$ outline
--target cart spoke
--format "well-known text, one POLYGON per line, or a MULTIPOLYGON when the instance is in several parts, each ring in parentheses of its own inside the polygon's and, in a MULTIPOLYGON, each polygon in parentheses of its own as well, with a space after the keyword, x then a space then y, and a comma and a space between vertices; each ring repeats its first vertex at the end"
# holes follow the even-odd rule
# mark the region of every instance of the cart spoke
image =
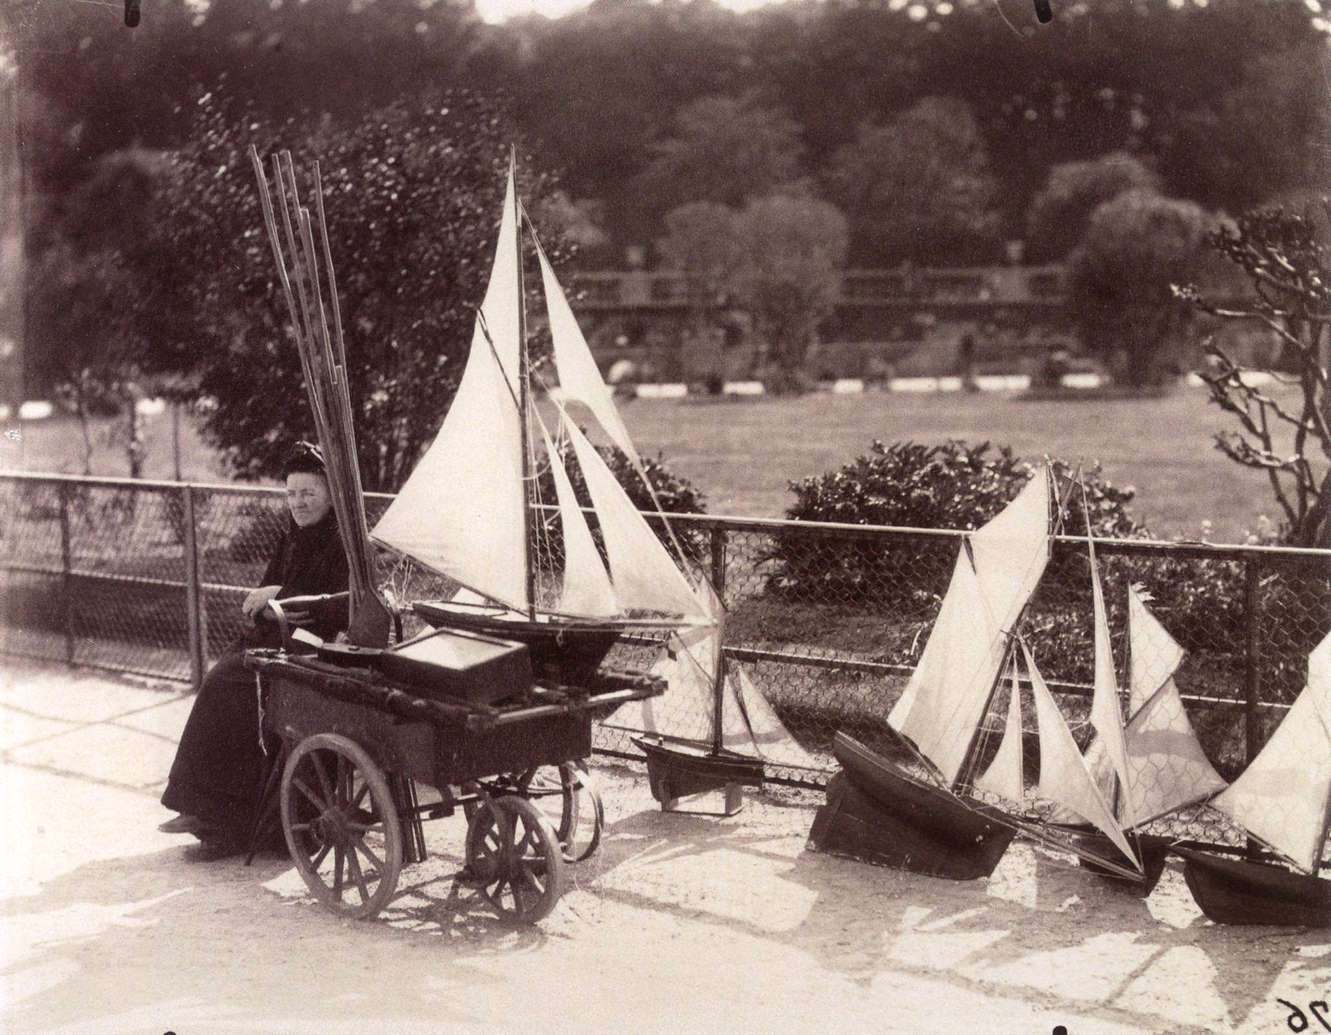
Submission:
POLYGON ((351 808, 359 808, 370 788, 368 782, 363 782, 351 803, 351 808))
POLYGON ((382 872, 385 868, 383 861, 369 847, 363 840, 358 839, 354 844, 355 848, 359 849, 362 854, 375 866, 378 871, 382 872))
POLYGON ((367 902, 370 896, 367 885, 358 860, 354 851, 347 852, 347 859, 351 876, 355 881, 363 903, 367 902))
POLYGON ((309 822, 292 823, 290 828, 293 832, 297 832, 309 830, 311 825, 309 822))
POLYGON ((317 871, 327 856, 332 846, 328 844, 323 844, 315 857, 311 861, 310 865, 312 871, 317 871))
POLYGON ((326 802, 317 795, 298 777, 292 777, 292 785, 302 793, 321 813, 327 810, 328 806, 326 802))
POLYGON ((335 796, 329 780, 319 751, 311 751, 308 756, 314 768, 326 801, 330 804, 335 803, 335 796))
POLYGON ((339 845, 334 847, 334 873, 333 894, 336 899, 341 900, 343 881, 343 869, 344 849, 339 845))

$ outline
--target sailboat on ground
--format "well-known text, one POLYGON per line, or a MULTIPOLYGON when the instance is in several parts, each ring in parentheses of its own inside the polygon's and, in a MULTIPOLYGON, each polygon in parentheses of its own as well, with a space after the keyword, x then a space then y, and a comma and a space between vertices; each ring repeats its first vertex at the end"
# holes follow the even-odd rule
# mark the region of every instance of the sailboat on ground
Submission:
MULTIPOLYGON (((814 846, 953 880, 989 875, 1017 831, 1094 860, 1110 870, 1132 878, 1143 869, 1097 785, 1025 642, 1017 634, 1026 606, 1045 572, 1051 545, 1052 476, 1046 468, 994 520, 964 537, 940 611, 917 667, 887 721, 918 758, 916 766, 903 766, 844 735, 836 736, 833 749, 844 770, 829 784, 828 801, 815 820, 811 836, 814 846), (1106 835, 1115 855, 1103 858, 1026 810, 1030 803, 1023 775, 1020 673, 1023 666, 1032 689, 1039 727, 1042 772, 1035 796, 1067 809, 1106 835), (990 764, 981 773, 984 723, 1006 688, 1006 732, 990 764), (991 795, 1019 809, 1009 813, 978 795, 991 795)), ((1111 708, 1092 704, 1093 723, 1122 734, 1116 694, 1111 708)))
POLYGON ((666 679, 667 691, 660 697, 624 705, 602 724, 608 727, 643 733, 632 739, 646 756, 652 793, 665 809, 676 809, 680 798, 708 791, 725 790, 725 814, 738 811, 740 787, 762 785, 767 765, 815 770, 819 765, 791 735, 744 668, 722 654, 723 614, 719 600, 708 596, 717 624, 674 634, 665 657, 651 670, 666 679))
POLYGON ((662 543, 567 409, 580 403, 608 439, 626 454, 646 483, 642 465, 515 189, 515 163, 511 161, 490 280, 476 320, 469 356, 453 402, 434 441, 373 530, 372 539, 453 580, 469 591, 450 600, 416 602, 413 609, 433 626, 468 629, 528 644, 536 672, 574 684, 595 670, 616 640, 627 631, 676 630, 713 624, 704 594, 662 543), (528 341, 523 270, 523 237, 533 241, 541 271, 559 390, 554 392, 533 370, 528 341), (550 509, 558 511, 558 542, 551 541, 550 523, 543 521, 538 473, 547 464, 556 490, 550 509), (571 457, 581 472, 601 536, 598 547, 565 466, 571 457), (551 417, 552 428, 543 419, 538 401, 551 417))
POLYGON ((1174 851, 1185 859, 1185 880, 1206 917, 1220 923, 1331 927, 1331 881, 1317 876, 1331 823, 1331 637, 1329 633, 1309 655, 1307 683, 1260 753, 1237 779, 1210 804, 1277 855, 1273 862, 1229 858, 1201 849, 1176 847, 1174 851))
MULTIPOLYGON (((1136 586, 1129 586, 1127 598, 1128 664, 1128 720, 1123 731, 1125 781, 1110 763, 1104 740, 1096 737, 1085 754, 1104 797, 1113 802, 1115 815, 1142 860, 1145 879, 1130 885, 1136 892, 1148 895, 1161 875, 1171 838, 1144 832, 1147 825, 1217 794, 1228 785, 1208 760, 1187 715, 1174 676, 1186 653, 1146 605, 1149 598, 1136 586)), ((1099 660, 1100 652, 1108 653, 1108 630, 1102 606, 1096 610, 1097 680, 1112 678, 1112 668, 1099 660)), ((1111 851, 1102 834, 1088 832, 1077 835, 1082 845, 1098 855, 1111 851)), ((1082 860, 1087 867, 1115 880, 1117 875, 1099 870, 1093 862, 1082 860)), ((1063 814, 1058 817, 1076 822, 1079 817, 1063 814)))

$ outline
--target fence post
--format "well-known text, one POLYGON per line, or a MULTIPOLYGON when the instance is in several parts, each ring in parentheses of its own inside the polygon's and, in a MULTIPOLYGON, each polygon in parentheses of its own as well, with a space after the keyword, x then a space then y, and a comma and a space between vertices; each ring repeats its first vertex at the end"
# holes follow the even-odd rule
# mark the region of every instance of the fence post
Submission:
POLYGON ((192 684, 196 692, 201 686, 204 670, 206 628, 203 611, 197 547, 196 516, 192 486, 185 484, 180 487, 183 506, 184 554, 186 578, 186 599, 188 623, 190 670, 192 684))
MULTIPOLYGON (((727 533, 720 525, 713 525, 709 534, 710 550, 710 579, 719 599, 724 603, 725 583, 725 554, 727 542, 727 533)), ((714 681, 714 713, 712 747, 714 753, 721 753, 723 738, 722 734, 723 724, 724 692, 726 661, 723 643, 718 645, 716 671, 714 681)))
MULTIPOLYGON (((1260 670, 1261 653, 1260 624, 1259 559, 1251 556, 1245 561, 1245 614, 1247 622, 1244 699, 1245 749, 1245 764, 1250 764, 1261 749, 1259 741, 1260 723, 1259 706, 1261 685, 1260 670)), ((1259 843, 1249 836, 1247 840, 1247 855, 1255 857, 1261 850, 1259 843)))
POLYGON ((68 482, 61 482, 58 487, 61 560, 61 590, 66 662, 72 664, 74 660, 74 635, 72 581, 72 548, 69 507, 70 486, 68 482))

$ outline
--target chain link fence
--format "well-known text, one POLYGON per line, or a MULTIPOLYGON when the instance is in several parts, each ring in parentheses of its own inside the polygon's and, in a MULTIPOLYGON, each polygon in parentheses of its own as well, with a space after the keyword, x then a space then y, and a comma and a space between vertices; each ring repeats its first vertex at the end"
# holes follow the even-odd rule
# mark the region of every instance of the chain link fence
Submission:
MULTIPOLYGON (((195 682, 241 632, 240 601, 257 582, 286 522, 281 489, 2 474, 0 485, 0 652, 195 682)), ((769 776, 779 782, 819 787, 836 767, 829 749, 838 729, 890 754, 900 749, 885 720, 919 657, 948 583, 958 547, 958 533, 690 516, 671 520, 692 567, 710 577, 727 607, 723 652, 728 670, 742 672, 815 766, 768 765, 769 776)), ((1121 684, 1125 686, 1127 587, 1140 586, 1160 624, 1186 652, 1174 676, 1189 720, 1211 766, 1230 780, 1255 756, 1305 682, 1308 653, 1331 628, 1331 551, 1098 540, 1097 550, 1121 684)), ((1093 660, 1092 604, 1087 542, 1061 538, 1023 622, 1025 635, 1081 746, 1090 740, 1088 713, 1093 660)), ((455 586, 409 561, 383 555, 380 581, 400 602, 449 596, 455 586)), ((1198 808, 1169 819, 1164 831, 1220 844, 1242 840, 1213 809, 1198 808)), ((669 694, 652 703, 663 725, 711 730, 711 716, 669 694)), ((615 646, 610 663, 648 668, 661 658, 661 640, 635 636, 615 646)), ((598 751, 638 757, 629 723, 614 715, 596 733, 598 751)), ((1003 708, 996 708, 982 731, 990 756, 1002 735, 1003 708)), ((1038 753, 1033 710, 1027 697, 1023 740, 1029 757, 1038 753)), ((557 586, 559 557, 548 549, 539 586, 557 586)), ((369 494, 365 504, 372 525, 391 497, 369 494)))

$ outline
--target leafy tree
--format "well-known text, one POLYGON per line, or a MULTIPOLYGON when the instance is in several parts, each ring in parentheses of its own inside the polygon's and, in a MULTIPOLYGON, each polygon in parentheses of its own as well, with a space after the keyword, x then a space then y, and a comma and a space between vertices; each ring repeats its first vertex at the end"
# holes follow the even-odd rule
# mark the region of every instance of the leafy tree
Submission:
POLYGON ((686 105, 675 115, 675 133, 652 144, 651 159, 638 180, 643 192, 661 212, 686 202, 707 201, 734 206, 791 184, 801 176, 802 146, 799 141, 799 126, 780 110, 762 106, 753 94, 740 97, 708 96, 686 105))
POLYGON ((825 181, 829 197, 853 219, 853 260, 862 265, 893 265, 905 259, 929 263, 952 264, 986 258, 991 254, 1000 222, 992 204, 998 188, 989 170, 984 140, 968 103, 951 97, 925 97, 883 125, 861 124, 854 142, 843 147, 835 154, 825 181))
MULTIPOLYGON (((1296 546, 1331 547, 1331 359, 1331 256, 1315 215, 1276 208, 1247 212, 1234 227, 1223 226, 1207 237, 1211 247, 1244 273, 1254 290, 1248 302, 1223 305, 1207 298, 1195 285, 1175 290, 1202 311, 1224 319, 1256 324, 1274 333, 1283 344, 1285 363, 1300 394, 1294 406, 1243 379, 1244 369, 1212 338, 1205 346, 1213 367, 1203 374, 1213 402, 1235 419, 1239 429, 1216 435, 1216 447, 1235 462, 1266 473, 1274 497, 1284 516, 1283 539, 1296 546)), ((1331 215, 1331 202, 1323 201, 1323 211, 1331 215)))
POLYGON ((847 252, 848 233, 846 219, 834 206, 817 199, 779 194, 753 200, 735 217, 742 258, 735 279, 737 300, 750 312, 756 329, 779 373, 788 377, 800 371, 821 320, 830 314, 840 289, 839 271, 847 252))
POLYGON ((1158 193, 1162 180, 1138 158, 1124 152, 1115 152, 1092 160, 1061 163, 1051 170, 1045 185, 1032 201, 1026 215, 1026 256, 1033 261, 1061 259, 1079 243, 1092 213, 1101 205, 1129 191, 1158 193))
POLYGON ((1196 277, 1203 261, 1208 220, 1200 208, 1194 204, 1139 191, 1126 193, 1098 207, 1091 217, 1084 239, 1069 259, 1069 301, 1084 347, 1106 359, 1124 382, 1138 388, 1159 382, 1176 369, 1189 314, 1171 296, 1170 285, 1196 277))
MULTIPOLYGON (((488 278, 508 159, 509 130, 492 102, 468 93, 450 93, 438 101, 398 102, 347 125, 325 122, 309 131, 290 123, 280 128, 230 117, 211 99, 203 105, 195 139, 175 154, 167 184, 158 198, 156 254, 174 267, 198 323, 197 337, 160 343, 153 357, 158 368, 192 373, 199 393, 212 402, 202 416, 202 432, 242 477, 274 474, 292 440, 311 434, 297 354, 289 334, 247 149, 254 142, 262 154, 289 145, 299 170, 321 161, 328 223, 347 344, 350 387, 365 488, 392 491, 400 485, 440 425, 465 362, 473 317, 488 278)), ((552 182, 525 156, 519 163, 522 195, 537 211, 552 182)), ((559 262, 559 234, 543 242, 559 262)))

